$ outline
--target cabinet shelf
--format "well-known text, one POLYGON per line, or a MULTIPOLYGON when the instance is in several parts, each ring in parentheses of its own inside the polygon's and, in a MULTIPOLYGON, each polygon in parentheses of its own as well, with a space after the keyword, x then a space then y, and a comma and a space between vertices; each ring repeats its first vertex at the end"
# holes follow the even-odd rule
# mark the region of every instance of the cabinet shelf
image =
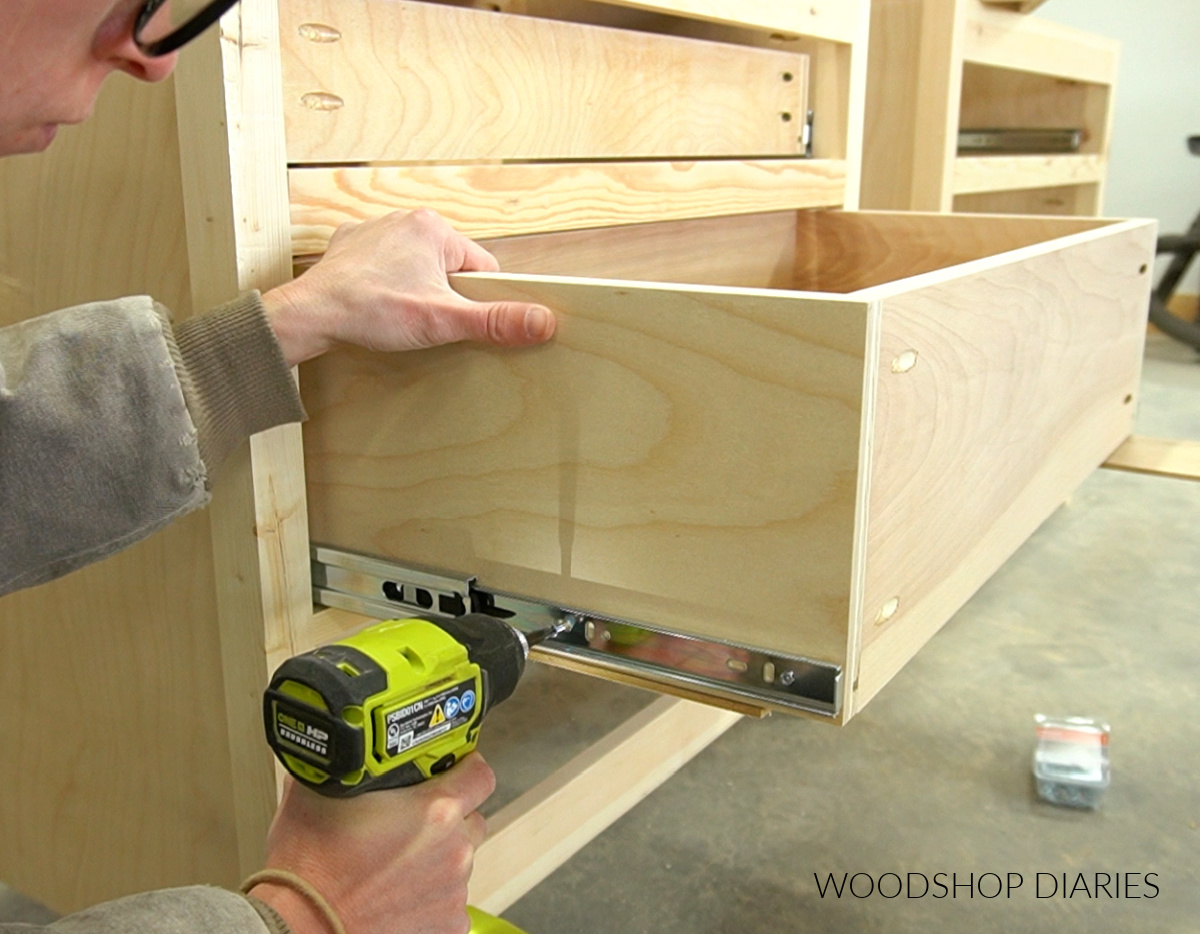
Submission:
POLYGON ((1110 85, 1115 81, 1119 50, 1118 42, 1036 17, 1025 16, 987 3, 975 2, 966 5, 962 31, 961 58, 965 62, 1024 71, 1071 80, 1110 85))
POLYGON ((954 162, 953 195, 958 195, 1103 183, 1106 166, 1103 157, 1093 154, 1060 154, 1048 155, 1027 154, 1011 155, 959 156, 954 162))

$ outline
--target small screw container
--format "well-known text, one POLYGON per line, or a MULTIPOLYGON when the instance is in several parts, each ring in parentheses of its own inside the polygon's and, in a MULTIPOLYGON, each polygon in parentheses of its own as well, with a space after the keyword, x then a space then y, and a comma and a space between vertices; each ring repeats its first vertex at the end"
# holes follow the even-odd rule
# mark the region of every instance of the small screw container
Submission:
POLYGON ((1109 748, 1110 729, 1108 724, 1094 718, 1076 717, 1056 717, 1039 714, 1035 716, 1037 741, 1033 762, 1033 771, 1039 797, 1055 805, 1094 810, 1099 807, 1104 791, 1110 783, 1109 748))

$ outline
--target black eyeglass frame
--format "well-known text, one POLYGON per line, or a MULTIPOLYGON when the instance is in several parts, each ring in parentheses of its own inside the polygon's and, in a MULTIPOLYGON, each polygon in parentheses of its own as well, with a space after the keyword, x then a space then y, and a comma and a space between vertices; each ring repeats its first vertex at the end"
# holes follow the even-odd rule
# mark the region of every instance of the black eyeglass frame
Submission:
POLYGON ((134 40, 140 50, 149 57, 159 57, 175 51, 204 31, 236 4, 237 0, 213 0, 201 9, 196 15, 162 38, 148 43, 142 40, 141 35, 158 9, 169 0, 147 0, 134 25, 134 40))

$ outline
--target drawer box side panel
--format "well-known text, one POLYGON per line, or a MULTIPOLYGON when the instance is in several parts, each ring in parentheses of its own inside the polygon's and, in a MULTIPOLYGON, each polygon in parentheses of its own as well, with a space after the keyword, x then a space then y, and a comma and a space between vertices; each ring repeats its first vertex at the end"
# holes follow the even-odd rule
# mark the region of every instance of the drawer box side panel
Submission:
POLYGON ((854 705, 859 710, 1130 432, 1139 382, 1154 235, 1152 222, 1129 222, 1029 255, 884 300, 877 398, 862 646, 854 705))
POLYGON ((308 368, 302 382, 310 415, 305 441, 313 542, 478 577, 483 586, 695 635, 843 664, 848 642, 868 305, 858 302, 597 281, 474 275, 457 277, 456 285, 469 296, 542 301, 560 313, 560 330, 550 346, 514 351, 463 345, 392 357, 336 352, 308 368))

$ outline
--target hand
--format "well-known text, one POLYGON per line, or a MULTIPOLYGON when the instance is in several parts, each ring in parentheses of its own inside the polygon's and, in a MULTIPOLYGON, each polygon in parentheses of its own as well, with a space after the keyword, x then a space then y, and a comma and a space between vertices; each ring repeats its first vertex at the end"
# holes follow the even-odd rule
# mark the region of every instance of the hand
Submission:
POLYGON ((517 302, 482 303, 466 299, 451 289, 446 275, 455 271, 498 271, 496 259, 482 247, 454 231, 439 215, 425 209, 407 213, 397 212, 359 224, 344 224, 336 231, 323 258, 301 276, 263 295, 266 312, 290 366, 317 356, 338 343, 350 343, 378 351, 403 351, 471 339, 501 345, 537 344, 551 338, 555 325, 551 312, 539 305, 517 302))
MULTIPOLYGON (((486 835, 485 819, 476 810, 495 788, 495 776, 479 754, 474 752, 444 774, 416 786, 367 793, 351 799, 326 798, 289 779, 268 837, 267 868, 286 869, 301 876, 322 894, 352 934, 465 934, 470 927, 466 911, 467 887, 475 851, 486 835)), ((296 934, 329 934, 329 926, 302 896, 283 886, 262 882, 251 893, 275 907, 296 934)))

